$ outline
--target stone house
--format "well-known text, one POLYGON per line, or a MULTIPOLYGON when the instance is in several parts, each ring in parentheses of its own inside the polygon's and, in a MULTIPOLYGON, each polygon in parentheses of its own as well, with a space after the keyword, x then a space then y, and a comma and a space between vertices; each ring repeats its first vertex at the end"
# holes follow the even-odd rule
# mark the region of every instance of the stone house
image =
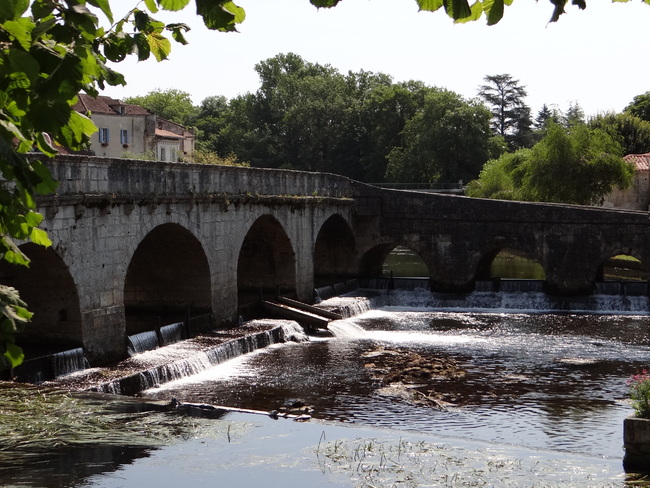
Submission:
POLYGON ((650 153, 645 154, 634 154, 626 155, 623 159, 635 165, 635 174, 631 186, 624 190, 616 189, 604 198, 603 207, 648 211, 650 204, 650 153))
POLYGON ((126 103, 107 96, 92 97, 85 94, 80 94, 78 103, 73 107, 76 111, 88 115, 98 128, 98 132, 91 136, 90 149, 94 155, 121 159, 127 153, 132 157, 154 158, 163 161, 193 160, 195 137, 192 131, 180 125, 159 117, 140 106, 126 103))

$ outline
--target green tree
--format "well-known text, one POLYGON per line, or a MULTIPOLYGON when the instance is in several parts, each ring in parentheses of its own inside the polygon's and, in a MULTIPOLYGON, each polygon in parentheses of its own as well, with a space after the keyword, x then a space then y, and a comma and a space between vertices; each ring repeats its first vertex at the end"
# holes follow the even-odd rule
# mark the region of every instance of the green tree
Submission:
POLYGON ((606 132, 623 147, 623 154, 644 154, 650 152, 650 122, 642 119, 629 113, 626 112, 617 114, 612 113, 599 115, 590 119, 588 123, 589 128, 600 129, 606 132))
POLYGON ((530 135, 532 122, 529 107, 523 102, 527 94, 525 87, 521 86, 519 81, 514 79, 508 73, 498 75, 489 75, 484 78, 486 84, 479 86, 478 96, 490 107, 492 115, 492 127, 496 135, 502 136, 513 149, 526 146, 530 135))
POLYGON ((468 185, 468 195, 491 198, 505 198, 529 201, 555 202, 588 205, 602 203, 604 197, 616 187, 625 188, 630 185, 635 169, 621 157, 622 151, 620 145, 603 130, 589 128, 583 124, 568 129, 556 124, 550 124, 546 136, 530 150, 520 150, 513 154, 505 154, 498 160, 489 162, 481 173, 479 180, 468 185))
POLYGON ((187 127, 194 126, 199 110, 198 108, 194 106, 189 93, 173 88, 164 90, 156 89, 149 92, 145 95, 125 98, 125 102, 131 104, 140 106, 162 118, 187 127))
POLYGON ((575 125, 581 124, 585 124, 585 115, 583 110, 578 102, 572 102, 566 112, 562 118, 563 125, 569 128, 575 125))
POLYGON ((643 94, 635 96, 632 102, 626 107, 625 107, 624 111, 638 117, 643 120, 650 122, 650 91, 643 94))
POLYGON ((198 112, 196 116, 195 126, 200 135, 197 141, 197 149, 222 155, 227 154, 227 149, 223 132, 226 126, 228 117, 230 113, 230 107, 227 98, 223 96, 212 96, 204 99, 198 108, 198 112))
POLYGON ((359 111, 360 161, 364 171, 364 181, 379 183, 384 181, 388 162, 387 157, 392 149, 403 145, 403 131, 406 124, 423 106, 426 94, 434 90, 422 83, 413 81, 397 84, 388 83, 375 85, 362 100, 359 111))
POLYGON ((467 181, 476 177, 488 158, 490 131, 489 127, 490 113, 483 105, 475 101, 466 101, 458 94, 445 90, 435 90, 426 95, 423 109, 408 120, 403 131, 404 145, 393 149, 388 156, 387 181, 398 182, 455 182, 460 179, 467 181))

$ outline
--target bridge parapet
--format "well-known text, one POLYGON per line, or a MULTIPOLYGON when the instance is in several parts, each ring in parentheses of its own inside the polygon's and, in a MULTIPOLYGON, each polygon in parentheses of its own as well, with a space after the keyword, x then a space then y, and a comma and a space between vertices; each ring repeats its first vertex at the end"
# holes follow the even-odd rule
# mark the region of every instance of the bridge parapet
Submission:
POLYGON ((350 196, 350 180, 338 175, 297 171, 181 163, 172 163, 66 155, 48 161, 48 165, 55 179, 59 181, 58 195, 111 194, 128 196, 183 195, 212 195, 218 193, 232 195, 264 195, 343 198, 350 196))

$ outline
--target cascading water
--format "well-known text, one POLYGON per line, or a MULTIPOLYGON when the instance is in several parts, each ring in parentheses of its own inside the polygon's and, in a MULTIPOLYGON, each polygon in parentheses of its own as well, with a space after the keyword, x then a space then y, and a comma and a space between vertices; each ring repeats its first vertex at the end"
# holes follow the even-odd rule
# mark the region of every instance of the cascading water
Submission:
POLYGON ((90 366, 82 348, 73 349, 53 354, 51 357, 54 377, 58 377, 82 370, 86 369, 90 366))
MULTIPOLYGON (((626 295, 600 294, 568 297, 548 295, 537 291, 476 291, 465 294, 448 294, 432 293, 424 289, 416 289, 411 291, 397 289, 383 292, 381 296, 373 297, 367 308, 392 307, 427 308, 458 311, 544 312, 559 312, 621 314, 648 314, 650 310, 649 296, 645 295, 626 295)), ((328 306, 345 301, 347 297, 338 297, 323 302, 320 306, 328 306)), ((349 308, 351 317, 364 312, 363 300, 359 309, 349 308)), ((527 288, 539 286, 535 282, 526 284, 527 288)), ((488 288, 489 282, 483 282, 482 289, 488 288)), ((507 285, 511 288, 521 285, 507 285)))
POLYGON ((216 332, 214 336, 199 337, 179 342, 160 348, 147 350, 133 356, 121 364, 118 369, 127 372, 115 379, 94 384, 86 389, 107 393, 123 395, 132 395, 168 382, 195 375, 225 361, 267 346, 271 344, 289 341, 300 342, 309 340, 304 331, 297 323, 287 320, 259 320, 249 322, 231 331, 227 330, 216 332))
POLYGON ((159 340, 156 331, 148 331, 128 336, 128 351, 131 356, 136 354, 155 349, 159 347, 159 340))
POLYGON ((161 345, 163 346, 175 343, 180 341, 184 339, 184 322, 179 322, 177 323, 171 324, 160 327, 161 345))
POLYGON ((370 336, 369 332, 364 329, 353 321, 344 319, 331 322, 328 325, 328 329, 336 338, 351 339, 360 339, 367 338, 370 336))

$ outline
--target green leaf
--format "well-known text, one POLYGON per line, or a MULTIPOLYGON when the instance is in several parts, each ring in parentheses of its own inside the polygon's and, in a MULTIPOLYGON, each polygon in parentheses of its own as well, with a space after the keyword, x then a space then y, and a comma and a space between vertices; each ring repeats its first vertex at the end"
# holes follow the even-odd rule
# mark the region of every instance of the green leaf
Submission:
POLYGON ((3 28, 18 41, 22 48, 28 51, 32 44, 32 37, 31 33, 36 25, 28 18, 21 18, 17 20, 10 20, 4 23, 3 28))
POLYGON ((16 20, 22 16, 26 12, 29 7, 29 0, 2 0, 0 3, 0 24, 8 20, 16 20))
POLYGON ((323 7, 326 8, 330 8, 336 6, 339 2, 341 0, 311 0, 311 4, 319 8, 323 7))
POLYGON ((188 5, 190 0, 158 0, 159 5, 163 10, 174 11, 179 11, 183 9, 188 5))
POLYGON ((23 362, 24 358, 24 354, 22 348, 12 343, 6 343, 6 351, 4 352, 4 356, 10 363, 12 368, 19 366, 23 362))
POLYGON ((48 238, 47 232, 42 229, 37 228, 33 228, 30 238, 31 242, 42 246, 49 247, 52 245, 52 241, 48 238))
POLYGON ((64 134, 66 140, 67 146, 73 149, 80 149, 88 140, 90 136, 97 131, 97 128, 89 118, 75 111, 71 111, 67 124, 62 129, 62 134, 64 134))
POLYGON ((159 62, 167 58, 171 51, 171 42, 167 38, 156 32, 148 35, 147 38, 151 51, 154 56, 159 62))
POLYGON ((455 22, 460 24, 475 21, 481 18, 483 14, 483 7, 481 4, 480 0, 478 0, 471 6, 472 13, 470 16, 465 18, 456 20, 455 22))
POLYGON ((208 29, 228 32, 236 31, 236 24, 241 22, 245 18, 245 14, 244 10, 237 6, 232 2, 228 1, 196 0, 197 13, 203 17, 204 23, 208 29))
POLYGON ((100 8, 111 24, 113 22, 113 15, 111 10, 110 5, 108 0, 87 0, 89 4, 94 6, 100 8))
POLYGON ((15 49, 17 50, 10 50, 8 58, 10 67, 13 72, 19 72, 24 73, 27 78, 32 82, 34 82, 38 80, 40 76, 40 66, 37 60, 28 52, 15 49))
MULTIPOLYGON (((32 171, 39 177, 40 181, 34 190, 40 194, 51 194, 55 192, 58 186, 58 182, 52 176, 47 166, 41 160, 32 160, 31 165, 32 171)), ((38 135, 42 138, 42 133, 38 135)))
POLYGON ((488 25, 494 25, 500 21, 503 16, 504 12, 504 4, 503 0, 483 0, 483 9, 487 16, 487 21, 488 25))
POLYGON ((144 0, 146 6, 149 11, 153 13, 157 13, 158 12, 158 8, 156 3, 155 0, 144 0))
POLYGON ((137 51, 138 60, 141 61, 148 59, 151 53, 151 49, 145 34, 139 33, 134 38, 134 45, 137 51))
POLYGON ((42 215, 36 212, 31 211, 26 215, 25 219, 27 224, 32 227, 36 227, 41 223, 43 219, 42 215))
POLYGON ((184 45, 189 44, 183 34, 191 29, 185 24, 177 23, 179 24, 170 24, 166 26, 167 30, 170 30, 172 34, 172 38, 177 42, 184 45))
POLYGON ((467 0, 445 0, 445 7, 447 14, 455 20, 463 19, 472 16, 472 11, 467 0))
POLYGON ((436 11, 441 8, 444 4, 444 0, 417 0, 418 6, 421 11, 432 11, 430 12, 436 11))

